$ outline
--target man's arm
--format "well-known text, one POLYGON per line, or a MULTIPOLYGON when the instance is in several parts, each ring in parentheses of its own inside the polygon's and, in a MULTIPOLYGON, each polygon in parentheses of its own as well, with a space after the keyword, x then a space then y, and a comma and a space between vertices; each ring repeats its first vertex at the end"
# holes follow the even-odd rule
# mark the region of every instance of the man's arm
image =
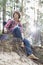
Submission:
POLYGON ((10 19, 4 27, 4 33, 7 33, 8 31, 8 29, 11 23, 11 21, 10 19))

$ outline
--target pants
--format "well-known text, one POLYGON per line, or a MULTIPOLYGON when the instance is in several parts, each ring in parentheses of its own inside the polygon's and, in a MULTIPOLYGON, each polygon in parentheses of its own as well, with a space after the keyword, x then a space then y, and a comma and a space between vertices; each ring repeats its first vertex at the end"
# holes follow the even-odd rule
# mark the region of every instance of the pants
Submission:
POLYGON ((24 43, 27 55, 27 56, 33 53, 32 52, 32 51, 30 43, 27 39, 23 38, 25 39, 22 39, 22 35, 20 30, 21 29, 17 27, 17 28, 14 29, 12 33, 14 37, 21 38, 24 43))

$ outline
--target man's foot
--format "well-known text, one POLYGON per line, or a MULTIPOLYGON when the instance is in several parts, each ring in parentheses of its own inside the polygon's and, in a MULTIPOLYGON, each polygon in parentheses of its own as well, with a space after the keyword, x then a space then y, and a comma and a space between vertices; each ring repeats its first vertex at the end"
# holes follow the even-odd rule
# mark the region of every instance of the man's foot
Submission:
POLYGON ((28 56, 29 58, 34 60, 38 60, 40 58, 38 58, 33 54, 32 54, 28 56))

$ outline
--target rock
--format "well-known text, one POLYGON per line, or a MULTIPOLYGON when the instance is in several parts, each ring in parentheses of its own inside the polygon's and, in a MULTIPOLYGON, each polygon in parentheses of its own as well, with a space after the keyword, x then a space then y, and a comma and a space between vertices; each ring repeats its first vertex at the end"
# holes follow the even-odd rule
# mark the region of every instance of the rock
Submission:
MULTIPOLYGON (((21 40, 16 38, 14 40, 14 38, 9 36, 9 38, 5 40, 0 40, 0 65, 43 65, 38 62, 37 64, 37 62, 35 63, 36 62, 28 58, 27 57, 25 53, 22 49, 21 47, 22 41, 21 40)), ((37 49, 36 48, 36 50, 37 50, 37 49)), ((39 49, 38 48, 38 50, 39 50, 39 49)))
MULTIPOLYGON (((40 65, 38 62, 38 64, 33 61, 30 59, 24 56, 22 59, 24 59, 24 61, 22 61, 21 62, 20 57, 17 53, 13 52, 9 53, 11 52, 6 53, 8 52, 1 53, 3 52, 0 52, 0 65, 40 65)), ((42 65, 42 64, 41 63, 41 65, 42 65)))

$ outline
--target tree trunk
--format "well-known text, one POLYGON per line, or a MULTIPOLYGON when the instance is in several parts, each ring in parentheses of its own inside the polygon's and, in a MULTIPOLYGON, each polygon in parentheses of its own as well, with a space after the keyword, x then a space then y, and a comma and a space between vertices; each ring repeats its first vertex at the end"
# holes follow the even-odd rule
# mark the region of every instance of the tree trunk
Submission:
MULTIPOLYGON (((6 19, 6 1, 7 0, 3 1, 3 23, 6 19)), ((4 32, 4 25, 3 27, 3 34, 4 32)))
POLYGON ((23 15, 23 0, 22 1, 22 17, 23 15))

